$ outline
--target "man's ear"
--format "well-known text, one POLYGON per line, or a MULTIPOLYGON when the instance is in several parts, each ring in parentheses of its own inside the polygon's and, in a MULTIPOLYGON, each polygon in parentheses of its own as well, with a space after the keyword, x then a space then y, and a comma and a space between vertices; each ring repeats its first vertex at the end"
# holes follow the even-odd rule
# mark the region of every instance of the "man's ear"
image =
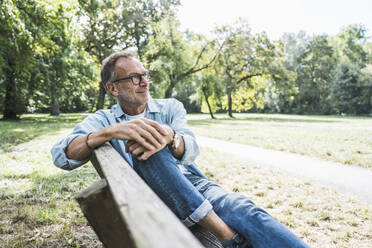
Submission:
POLYGON ((106 85, 106 87, 111 95, 116 97, 118 94, 117 84, 111 82, 107 82, 106 85))

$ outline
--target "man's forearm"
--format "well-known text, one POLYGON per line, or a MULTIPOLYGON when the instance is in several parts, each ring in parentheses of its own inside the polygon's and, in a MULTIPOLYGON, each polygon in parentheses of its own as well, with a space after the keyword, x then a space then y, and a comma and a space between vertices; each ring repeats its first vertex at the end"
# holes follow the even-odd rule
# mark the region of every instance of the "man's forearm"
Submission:
POLYGON ((66 152, 66 154, 69 159, 78 160, 83 160, 87 158, 87 157, 91 155, 91 148, 93 149, 103 144, 111 139, 107 128, 98 131, 90 134, 88 140, 88 135, 81 135, 76 137, 68 146, 66 152))
POLYGON ((166 140, 162 137, 168 133, 156 122, 142 118, 140 119, 118 123, 92 133, 89 135, 81 135, 74 139, 68 146, 66 152, 67 157, 76 160, 84 160, 91 154, 91 150, 113 139, 128 140, 133 140, 150 151, 158 149, 166 145, 166 140))

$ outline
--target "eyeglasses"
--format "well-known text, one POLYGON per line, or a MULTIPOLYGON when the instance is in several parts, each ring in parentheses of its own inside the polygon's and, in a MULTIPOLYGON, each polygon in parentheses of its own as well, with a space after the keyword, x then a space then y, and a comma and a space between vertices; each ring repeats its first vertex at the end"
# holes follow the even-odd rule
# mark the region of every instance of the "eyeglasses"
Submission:
POLYGON ((113 82, 114 83, 119 81, 126 80, 130 79, 131 80, 133 85, 139 85, 142 81, 143 79, 148 80, 149 73, 147 72, 146 72, 142 74, 138 74, 134 75, 124 78, 117 79, 111 82, 113 82))

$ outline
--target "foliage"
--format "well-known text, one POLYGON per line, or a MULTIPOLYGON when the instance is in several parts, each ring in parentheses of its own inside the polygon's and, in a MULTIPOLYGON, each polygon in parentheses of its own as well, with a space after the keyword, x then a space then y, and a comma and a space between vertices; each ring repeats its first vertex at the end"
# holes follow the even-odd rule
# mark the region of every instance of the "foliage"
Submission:
MULTIPOLYGON (((96 62, 101 64, 104 58, 111 54, 115 50, 123 50, 134 46, 137 50, 140 58, 142 57, 145 47, 149 41, 149 38, 153 33, 152 27, 162 20, 165 16, 172 15, 173 11, 173 7, 179 4, 178 0, 155 1, 151 0, 142 0, 138 1, 132 0, 115 1, 107 0, 90 0, 92 1, 79 0, 80 11, 79 9, 80 22, 84 28, 82 30, 84 38, 82 45, 86 51, 96 58, 96 62)), ((98 96, 96 108, 99 109, 103 108, 106 93, 104 85, 100 82, 99 86, 100 90, 98 96)))
MULTIPOLYGON (((239 111, 244 110, 249 110, 253 105, 251 101, 257 99, 250 93, 246 91, 251 88, 256 96, 262 95, 262 84, 263 80, 257 80, 253 83, 254 78, 258 77, 267 78, 270 74, 270 67, 275 55, 275 46, 268 38, 265 33, 253 35, 248 24, 244 20, 240 20, 232 26, 224 26, 216 30, 216 35, 222 44, 222 49, 218 61, 217 66, 221 67, 219 77, 224 88, 227 99, 227 110, 230 117, 232 117, 232 110, 239 105, 239 111), (240 96, 239 104, 233 105, 233 95, 236 94, 240 96), (241 95, 246 92, 246 96, 241 95)), ((261 107, 262 104, 255 104, 261 107)))
POLYGON ((105 99, 106 90, 99 80, 99 70, 102 60, 112 52, 129 48, 137 50, 138 57, 150 71, 152 83, 151 94, 155 97, 175 97, 182 101, 188 111, 197 112, 207 110, 213 119, 213 113, 227 111, 231 117, 234 112, 261 112, 339 114, 372 114, 372 43, 366 35, 366 28, 362 25, 351 25, 344 28, 336 35, 308 35, 304 32, 284 34, 278 41, 270 40, 265 33, 255 34, 245 20, 239 19, 232 25, 217 27, 211 39, 188 31, 180 32, 180 24, 175 15, 179 0, 158 1, 154 0, 88 0, 49 0, 37 1, 3 0, 0 9, 0 109, 4 119, 16 119, 24 112, 48 112, 52 114, 69 111, 92 111, 114 103, 114 98, 105 99))
MULTIPOLYGON (((238 112, 245 112, 252 109, 258 110, 264 108, 265 98, 264 99, 265 92, 267 79, 264 77, 255 77, 250 80, 250 86, 244 85, 238 87, 236 91, 232 94, 232 109, 238 112)), ((228 110, 228 97, 224 96, 222 99, 222 108, 228 110)))
POLYGON ((74 34, 76 29, 71 22, 74 11, 74 5, 50 4, 23 1, 22 3, 15 1, 8 1, 9 7, 18 14, 19 19, 11 20, 11 22, 30 22, 28 29, 23 32, 29 35, 28 40, 21 44, 22 40, 22 32, 11 34, 16 37, 11 42, 3 39, 6 56, 2 56, 7 59, 7 66, 3 66, 6 84, 4 104, 4 118, 14 118, 18 114, 26 111, 31 112, 37 111, 48 112, 58 115, 60 111, 60 102, 64 103, 62 110, 77 111, 88 109, 89 100, 82 104, 78 101, 86 100, 94 94, 92 84, 96 79, 97 75, 94 71, 94 64, 89 63, 89 57, 77 45, 78 38, 74 34), (15 107, 10 116, 6 116, 7 109, 11 109, 15 107), (17 49, 20 45, 24 46, 23 50, 17 49))
POLYGON ((7 0, 2 2, 0 10, 0 51, 1 57, 0 62, 1 70, 0 80, 4 82, 1 86, 5 88, 3 97, 4 101, 3 109, 4 119, 16 119, 18 113, 23 112, 26 100, 23 96, 23 90, 18 90, 27 88, 27 83, 30 77, 31 69, 35 63, 35 59, 33 52, 37 45, 43 42, 43 36, 48 31, 44 28, 47 23, 48 14, 43 6, 32 0, 23 1, 13 0, 7 0))
POLYGON ((202 110, 204 104, 204 112, 209 112, 213 120, 214 118, 213 113, 222 108, 222 104, 221 102, 223 95, 224 87, 220 79, 221 71, 222 67, 219 67, 217 63, 213 67, 206 70, 202 72, 200 78, 198 78, 199 84, 201 85, 200 89, 200 93, 203 97, 202 104, 202 110))
POLYGON ((171 15, 154 27, 154 36, 149 39, 149 42, 143 57, 145 64, 151 72, 151 79, 154 84, 152 87, 152 94, 157 97, 175 97, 182 101, 188 110, 195 111, 199 110, 188 96, 194 95, 199 87, 199 82, 198 78, 202 72, 212 65, 216 57, 216 52, 211 49, 213 42, 207 41, 204 37, 187 32, 184 34, 179 31, 179 24, 171 15))
POLYGON ((367 113, 372 110, 372 91, 371 86, 372 80, 370 72, 371 64, 368 60, 367 51, 364 47, 366 40, 364 27, 357 25, 351 25, 335 37, 334 42, 338 52, 337 57, 338 63, 332 79, 332 88, 330 95, 333 101, 334 111, 339 113, 358 114, 367 113))
MULTIPOLYGON (((298 46, 304 46, 304 41, 297 42, 297 37, 292 34, 284 34, 281 41, 275 44, 276 54, 271 64, 270 70, 271 78, 266 82, 267 84, 265 95, 265 110, 269 112, 276 112, 289 113, 294 103, 294 99, 298 94, 298 88, 295 83, 297 78, 297 74, 295 71, 297 58, 304 52, 304 48, 298 46)), ((299 36, 304 35, 300 33, 299 36)))
POLYGON ((310 113, 325 113, 327 114, 331 112, 328 108, 330 104, 327 97, 330 91, 329 87, 330 87, 329 83, 331 79, 331 72, 333 71, 335 63, 333 55, 333 48, 329 45, 327 36, 323 35, 319 36, 314 36, 307 45, 303 53, 298 59, 298 64, 296 69, 297 75, 296 85, 299 89, 299 93, 295 100, 295 104, 296 106, 295 111, 301 113, 301 112, 310 113))

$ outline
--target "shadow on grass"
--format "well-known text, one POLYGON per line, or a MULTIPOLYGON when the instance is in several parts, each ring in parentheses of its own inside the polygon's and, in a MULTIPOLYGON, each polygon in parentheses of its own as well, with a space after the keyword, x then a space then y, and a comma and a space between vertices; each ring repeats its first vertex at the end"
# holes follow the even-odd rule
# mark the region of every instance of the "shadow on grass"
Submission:
POLYGON ((268 116, 256 117, 258 116, 253 116, 251 117, 236 118, 224 117, 220 117, 216 119, 202 119, 188 120, 188 124, 192 126, 197 126, 199 125, 204 126, 208 126, 212 124, 229 122, 229 125, 234 123, 232 122, 237 121, 244 121, 265 122, 277 122, 284 123, 288 122, 289 123, 293 122, 304 123, 341 123, 346 121, 342 119, 337 120, 333 119, 320 119, 294 118, 276 117, 268 116))
POLYGON ((76 194, 99 179, 99 177, 92 165, 89 163, 81 168, 66 173, 62 172, 54 175, 46 175, 41 171, 35 171, 31 173, 1 175, 0 179, 7 179, 15 182, 27 178, 32 185, 32 187, 20 193, 10 193, 5 189, 0 189, 0 199, 9 198, 7 199, 21 200, 30 204, 27 199, 34 198, 39 198, 55 196, 57 198, 64 198, 72 196, 71 193, 76 193, 76 194))
MULTIPOLYGON (((272 117, 268 117, 262 116, 264 117, 250 117, 240 118, 236 118, 236 120, 240 120, 257 121, 279 122, 295 122, 314 123, 330 123, 343 122, 345 121, 341 119, 339 120, 322 119, 318 119, 292 118, 286 118, 272 117)), ((231 118, 226 118, 226 120, 231 120, 231 118)))
POLYGON ((51 116, 47 114, 30 114, 22 116, 20 120, 16 121, 0 121, 0 150, 6 151, 11 150, 12 146, 29 141, 33 139, 42 135, 51 135, 55 134, 60 130, 64 128, 71 128, 77 123, 84 119, 85 115, 77 113, 72 114, 63 114, 59 116, 51 116))
POLYGON ((50 175, 45 174, 41 169, 28 174, 12 175, 1 175, 0 179, 10 179, 7 186, 12 187, 12 182, 16 188, 20 179, 26 179, 30 185, 27 189, 19 190, 15 192, 6 188, 0 188, 0 208, 5 211, 0 211, 0 225, 6 223, 2 226, 4 235, 0 239, 1 244, 3 238, 7 239, 9 244, 3 247, 102 247, 96 245, 97 239, 95 235, 86 233, 84 227, 86 226, 85 221, 74 198, 78 193, 99 179, 98 175, 91 164, 67 173, 62 172, 50 175), (45 240, 35 239, 35 228, 42 230, 45 240), (80 234, 84 234, 84 239, 79 238, 80 234), (79 244, 86 244, 82 246, 79 244))

